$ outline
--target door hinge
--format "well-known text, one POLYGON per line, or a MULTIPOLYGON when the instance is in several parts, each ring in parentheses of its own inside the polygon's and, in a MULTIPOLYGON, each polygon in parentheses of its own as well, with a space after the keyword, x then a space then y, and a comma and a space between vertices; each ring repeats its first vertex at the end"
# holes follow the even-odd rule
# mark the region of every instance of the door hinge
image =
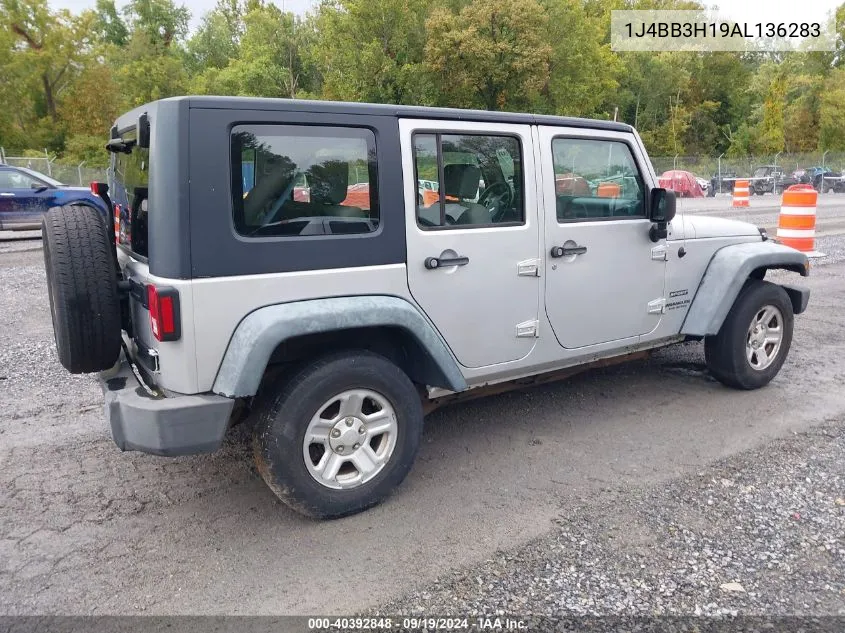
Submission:
POLYGON ((539 335, 539 320, 530 320, 532 321, 527 321, 517 324, 516 329, 516 336, 519 338, 537 338, 539 335))
POLYGON ((664 314, 666 305, 666 299, 663 297, 653 300, 648 303, 648 314, 664 314))
POLYGON ((528 259, 530 260, 525 260, 518 263, 518 276, 523 276, 540 277, 540 259, 528 259))
POLYGON ((668 250, 667 245, 663 244, 653 247, 651 250, 651 259, 658 261, 668 261, 668 250))

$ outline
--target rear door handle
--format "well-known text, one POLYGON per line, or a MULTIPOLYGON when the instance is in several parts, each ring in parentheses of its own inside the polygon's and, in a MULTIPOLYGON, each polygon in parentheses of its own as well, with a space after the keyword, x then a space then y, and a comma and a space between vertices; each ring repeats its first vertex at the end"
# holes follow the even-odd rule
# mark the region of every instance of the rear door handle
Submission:
POLYGON ((469 263, 469 258, 464 256, 465 257, 443 258, 429 257, 425 259, 424 264, 427 269, 431 270, 451 266, 462 266, 469 263))
POLYGON ((558 258, 566 256, 579 255, 587 252, 587 246, 566 247, 556 246, 551 249, 551 257, 558 258))

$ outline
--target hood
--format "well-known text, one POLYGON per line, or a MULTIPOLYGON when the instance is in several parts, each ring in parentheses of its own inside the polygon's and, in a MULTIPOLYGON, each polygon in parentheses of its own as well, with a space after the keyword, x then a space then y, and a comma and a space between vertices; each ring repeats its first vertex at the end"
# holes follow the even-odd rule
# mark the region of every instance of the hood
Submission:
POLYGON ((688 215, 683 218, 688 239, 751 236, 760 237, 759 229, 754 225, 746 222, 703 215, 688 215))

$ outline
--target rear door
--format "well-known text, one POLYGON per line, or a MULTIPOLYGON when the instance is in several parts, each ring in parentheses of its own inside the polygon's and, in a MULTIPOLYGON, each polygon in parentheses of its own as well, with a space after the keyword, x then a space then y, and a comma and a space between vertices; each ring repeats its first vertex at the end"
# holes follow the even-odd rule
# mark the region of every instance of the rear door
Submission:
POLYGON ((461 364, 470 369, 518 360, 528 355, 536 343, 540 285, 538 266, 540 230, 531 126, 521 125, 415 120, 400 120, 406 208, 407 271, 411 294, 438 329, 461 364), (420 180, 433 183, 420 200, 416 186, 420 180))
POLYGON ((648 184, 645 180, 644 158, 630 136, 623 133, 541 127, 539 132, 545 207, 546 254, 545 299, 547 314, 560 346, 571 349, 616 341, 634 342, 638 336, 652 332, 660 322, 664 302, 665 240, 654 243, 649 238, 650 221, 646 217, 648 184))

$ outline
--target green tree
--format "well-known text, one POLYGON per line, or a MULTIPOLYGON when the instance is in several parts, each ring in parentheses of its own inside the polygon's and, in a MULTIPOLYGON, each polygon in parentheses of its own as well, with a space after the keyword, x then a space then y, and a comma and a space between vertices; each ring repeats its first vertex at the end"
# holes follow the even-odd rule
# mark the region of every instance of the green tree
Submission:
POLYGON ((28 75, 39 84, 39 93, 36 98, 36 103, 42 106, 46 115, 50 117, 54 125, 58 124, 57 100, 60 93, 70 79, 84 56, 89 52, 91 43, 90 36, 93 15, 90 11, 74 16, 65 10, 52 12, 45 0, 0 0, 0 21, 17 40, 13 46, 17 46, 12 62, 15 67, 26 69, 28 75))
POLYGON ((623 67, 618 58, 611 52, 609 44, 601 42, 604 26, 601 17, 592 16, 584 10, 582 0, 544 0, 543 5, 548 18, 545 26, 546 38, 553 48, 548 60, 549 70, 548 79, 540 90, 540 97, 535 105, 537 111, 574 116, 608 116, 607 108, 620 105, 616 103, 611 105, 619 85, 618 79, 623 67))
POLYGON ((507 110, 525 107, 536 100, 549 80, 549 70, 552 48, 548 42, 548 16, 537 0, 474 0, 457 14, 442 8, 434 9, 427 23, 426 64, 438 78, 443 103, 462 106, 480 106, 489 110, 507 110))
POLYGON ((762 105, 762 117, 758 139, 758 149, 764 153, 773 153, 783 151, 785 142, 784 127, 784 112, 786 92, 786 78, 782 75, 778 75, 770 83, 762 105))
POLYGON ((426 32, 425 21, 432 0, 325 0, 320 6, 315 23, 316 39, 310 55, 322 78, 321 89, 323 97, 330 99, 392 103, 427 103, 431 98, 422 66, 426 32))
POLYGON ((111 48, 110 61, 114 69, 114 77, 126 107, 134 107, 150 101, 186 93, 190 78, 186 66, 186 56, 183 45, 191 13, 183 6, 178 6, 171 0, 133 0, 123 9, 130 33, 126 46, 111 48))
POLYGON ((845 151, 845 113, 845 68, 834 70, 825 83, 820 101, 819 116, 819 148, 823 150, 845 151))
POLYGON ((120 89, 109 66, 91 61, 71 81, 63 95, 59 107, 59 114, 68 135, 76 135, 105 136, 124 105, 120 96, 120 89))
POLYGON ((238 57, 229 59, 228 65, 222 68, 212 67, 200 76, 193 86, 198 92, 231 94, 245 96, 294 97, 301 91, 305 65, 302 52, 309 34, 308 28, 292 13, 280 11, 274 4, 255 3, 243 19, 243 33, 238 46, 238 57))
POLYGON ((205 15, 196 33, 192 36, 187 45, 192 67, 201 72, 206 69, 211 68, 221 69, 226 67, 231 59, 235 59, 239 56, 240 48, 240 42, 245 30, 244 20, 245 6, 238 0, 219 0, 215 8, 205 15))
POLYGON ((179 43, 186 36, 191 15, 189 10, 184 6, 178 6, 171 0, 131 0, 124 10, 128 24, 133 36, 141 34, 145 36, 147 42, 168 47, 175 42, 179 43))
POLYGON ((129 35, 129 31, 125 23, 119 15, 115 5, 114 0, 97 0, 96 5, 96 16, 93 27, 102 42, 119 46, 124 46, 127 42, 129 35))

